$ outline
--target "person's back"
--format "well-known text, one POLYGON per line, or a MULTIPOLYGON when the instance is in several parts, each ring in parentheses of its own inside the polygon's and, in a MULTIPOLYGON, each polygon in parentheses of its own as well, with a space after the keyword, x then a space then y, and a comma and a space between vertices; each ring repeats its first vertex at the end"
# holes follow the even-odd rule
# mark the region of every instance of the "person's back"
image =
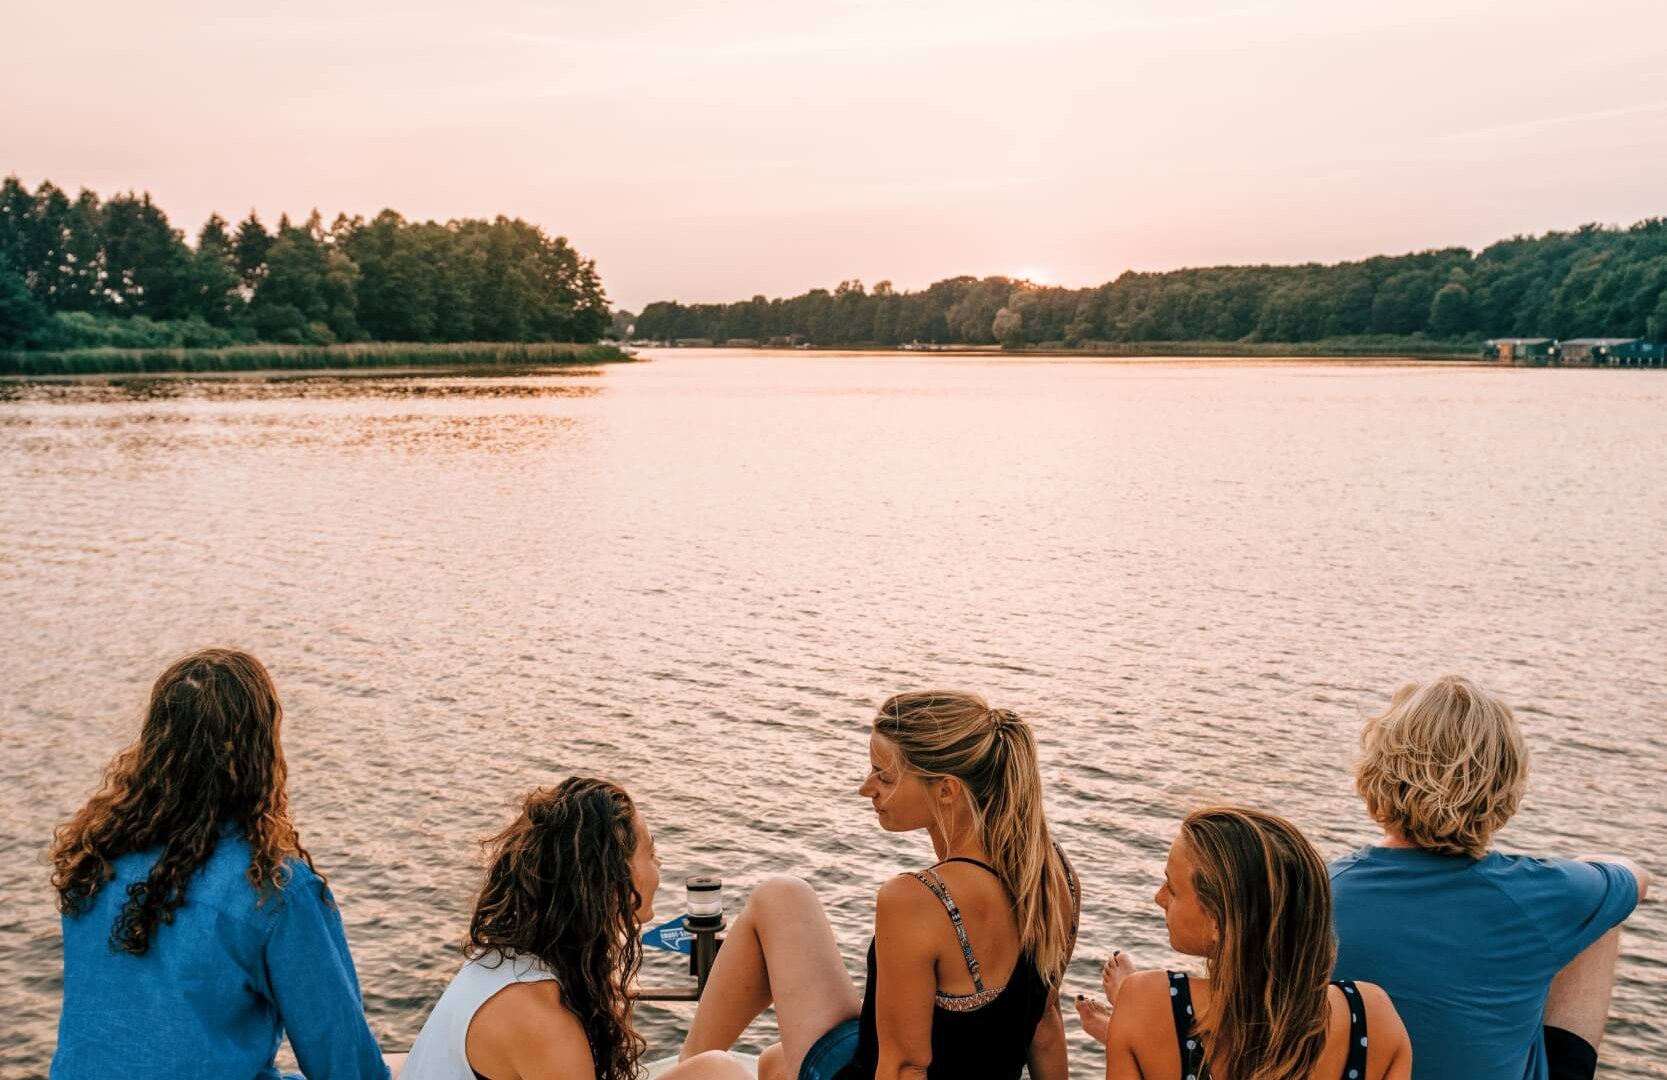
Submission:
POLYGON ((255 1080, 276 1077, 275 1053, 284 1034, 310 1080, 385 1080, 389 1072, 363 1016, 362 1001, 340 918, 289 817, 280 733, 282 710, 270 676, 256 658, 234 650, 208 649, 178 660, 156 681, 139 738, 112 761, 102 786, 56 834, 51 858, 64 940, 64 998, 52 1080, 255 1080))
POLYGON ((1293 824, 1272 814, 1219 806, 1189 813, 1171 849, 1156 902, 1163 907, 1171 946, 1180 953, 1206 958, 1208 978, 1194 979, 1177 972, 1148 971, 1125 976, 1127 961, 1109 963, 1106 986, 1114 1007, 1078 1005, 1091 1036, 1102 1037, 1088 1022, 1105 1022, 1108 1080, 1407 1080, 1415 1051, 1388 995, 1372 983, 1327 982, 1333 959, 1331 899, 1324 862, 1293 824))
MULTIPOLYGON (((920 939, 932 943, 938 976, 930 1022, 931 1057, 927 1077, 1019 1077, 1026 1066, 1032 1036, 1051 1001, 1051 989, 1031 958, 1022 952, 1011 898, 990 866, 974 860, 956 857, 898 879, 905 887, 920 939)), ((874 1077, 880 1058, 877 945, 871 942, 855 1059, 839 1074, 841 1078, 874 1077)), ((1075 901, 1075 875, 1059 850, 1075 901)))
MULTIPOLYGON (((464 963, 430 1012, 400 1071, 401 1080, 638 1080, 644 1043, 631 1024, 631 984, 640 963, 640 928, 651 916, 660 878, 652 834, 627 792, 614 783, 592 777, 570 777, 556 787, 529 792, 515 821, 490 840, 491 853, 464 947, 464 963)), ((746 1080, 742 1066, 725 1053, 699 1055, 659 1074, 667 1080, 746 1080)))
POLYGON ((1492 838, 1518 808, 1527 778, 1527 749, 1508 707, 1467 680, 1451 677, 1401 688, 1385 713, 1366 721, 1356 786, 1385 839, 1332 863, 1338 976, 1372 980, 1391 994, 1414 1042, 1417 1080, 1538 1080, 1593 1076, 1609 1002, 1618 937, 1612 930, 1630 914, 1647 885, 1648 875, 1622 858, 1595 860, 1540 859, 1489 851, 1492 838))
POLYGON ((321 880, 304 862, 290 860, 286 885, 262 903, 246 879, 251 849, 241 835, 224 835, 191 883, 187 899, 169 922, 158 926, 144 956, 110 948, 109 937, 131 884, 145 880, 160 851, 128 853, 113 861, 114 876, 82 915, 64 915, 64 1004, 51 1075, 55 1078, 152 1077, 175 1080, 278 1077, 273 1058, 286 1028, 304 1074, 311 1078, 384 1076, 381 1054, 358 1009, 359 992, 340 919, 321 880))
POLYGON ((869 773, 858 789, 881 828, 898 833, 926 833, 936 861, 924 871, 894 876, 878 890, 864 991, 858 995, 819 899, 804 880, 777 875, 760 883, 729 930, 684 1043, 684 1055, 732 1046, 757 1016, 773 1006, 780 1040, 760 1055, 759 1076, 807 1080, 865 1080, 909 1076, 1066 1080, 1069 1070, 1057 991, 1074 947, 1079 906, 1075 877, 1048 830, 1034 730, 1016 714, 965 691, 923 690, 894 695, 881 705, 868 737, 869 773))
POLYGON ((1557 973, 1632 909, 1637 895, 1631 874, 1617 866, 1489 853, 1479 860, 1420 849, 1378 847, 1356 852, 1333 862, 1334 919, 1340 943, 1336 971, 1374 980, 1390 994, 1415 1043, 1419 1077, 1513 1080, 1548 1075, 1543 1030, 1549 989, 1557 973))
MULTIPOLYGON (((554 1000, 539 1018, 543 1023, 545 1038, 555 1038, 560 1028, 578 1027, 560 1006, 560 993, 555 974, 534 956, 508 956, 489 950, 466 961, 433 1007, 399 1074, 403 1080, 455 1080, 486 1075, 468 1056, 471 1032, 477 1044, 491 1032, 476 1022, 485 1007, 508 999, 504 991, 546 982, 554 1000)), ((577 1042, 585 1039, 583 1028, 577 1028, 577 1042)))
MULTIPOLYGON (((1129 1048, 1142 1078, 1184 1078, 1231 1080, 1211 1073, 1195 1018, 1213 1005, 1213 988, 1210 979, 1192 978, 1178 972, 1146 971, 1127 977, 1116 999, 1116 1010, 1128 1027, 1145 1034, 1129 1048)), ((1333 984, 1327 992, 1324 1040, 1308 1075, 1314 1080, 1380 1080, 1389 1075, 1393 1063, 1404 1070, 1405 1064, 1396 1060, 1407 1038, 1396 1020, 1396 1008, 1382 989, 1372 984, 1333 984)))

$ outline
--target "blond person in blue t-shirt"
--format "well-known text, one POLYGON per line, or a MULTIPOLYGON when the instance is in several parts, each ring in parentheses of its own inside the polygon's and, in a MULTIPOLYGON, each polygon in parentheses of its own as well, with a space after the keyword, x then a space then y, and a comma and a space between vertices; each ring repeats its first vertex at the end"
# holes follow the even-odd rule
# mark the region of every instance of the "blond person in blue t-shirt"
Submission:
POLYGON ((1575 860, 1508 855, 1489 849, 1494 835, 1518 809, 1528 772, 1528 755, 1521 732, 1507 705, 1465 678, 1451 676, 1398 689, 1387 711, 1365 722, 1356 770, 1357 788, 1383 839, 1331 864, 1335 926, 1339 941, 1336 976, 1375 982, 1390 994, 1413 1040, 1415 1080, 1591 1080, 1608 1014, 1621 924, 1648 892, 1650 876, 1636 864, 1618 856, 1587 856, 1575 860))

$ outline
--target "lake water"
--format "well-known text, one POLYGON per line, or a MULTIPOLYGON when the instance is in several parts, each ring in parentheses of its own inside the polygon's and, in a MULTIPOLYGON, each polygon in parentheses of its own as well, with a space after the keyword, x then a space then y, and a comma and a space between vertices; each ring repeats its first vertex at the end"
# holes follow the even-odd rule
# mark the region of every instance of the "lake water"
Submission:
MULTIPOLYGON (((858 969, 879 884, 931 859, 923 837, 883 834, 858 796, 872 709, 891 692, 932 683, 974 688, 1036 723, 1052 820, 1085 880, 1084 930, 1068 989, 1091 990, 1100 958, 1117 946, 1151 963, 1172 962, 1152 895, 1175 823, 1190 806, 1227 799, 1291 815, 1329 857, 1373 838, 1346 773, 1359 723, 1401 681, 1459 670, 1495 687, 1514 704, 1536 755, 1529 797, 1501 846, 1566 853, 1615 850, 1667 871, 1667 378, 1660 372, 1325 364, 1143 363, 672 351, 643 364, 524 376, 165 380, 0 387, 0 611, 0 1075, 45 1076, 61 993, 57 921, 40 852, 136 728, 149 684, 173 656, 206 643, 243 645, 267 661, 284 694, 292 802, 303 838, 339 896, 373 1025, 390 1049, 406 1046, 452 973, 479 862, 475 841, 501 825, 516 793, 574 772, 605 772, 632 787, 657 831, 667 873, 659 911, 676 913, 686 872, 720 871, 735 897, 771 870, 805 874, 824 895, 850 965, 858 969)), ((1667 1077, 1667 915, 1656 901, 1630 922, 1604 1058, 1608 1077, 1667 1077)), ((653 1046, 675 1045, 689 1008, 644 1006, 638 1017, 653 1046)), ((1097 1076, 1103 1064, 1070 1017, 1075 1076, 1097 1076)), ((672 979, 678 964, 659 953, 644 979, 672 979)))

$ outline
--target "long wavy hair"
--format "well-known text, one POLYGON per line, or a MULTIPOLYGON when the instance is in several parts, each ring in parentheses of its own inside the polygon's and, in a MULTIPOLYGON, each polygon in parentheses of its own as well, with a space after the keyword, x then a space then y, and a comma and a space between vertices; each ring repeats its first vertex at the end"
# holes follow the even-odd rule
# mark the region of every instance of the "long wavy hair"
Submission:
POLYGON ((1217 950, 1206 961, 1212 989, 1210 1004, 1197 1018, 1211 1074, 1242 1080, 1308 1080, 1324 1048, 1328 1022, 1328 984, 1335 959, 1329 879, 1324 861, 1292 823, 1271 814, 1230 807, 1214 807, 1189 813, 1180 829, 1195 863, 1193 883, 1202 905, 1218 928, 1217 950))
POLYGON ((906 768, 927 778, 955 776, 968 791, 975 827, 999 879, 1013 899, 1022 950, 1051 987, 1060 983, 1073 943, 1075 912, 1064 861, 1053 846, 1044 811, 1036 742, 1030 725, 1009 709, 992 709, 981 696, 961 691, 916 691, 893 696, 880 707, 873 729, 897 747, 906 768))
POLYGON ((571 777, 553 788, 539 788, 528 795, 516 820, 489 841, 489 864, 469 927, 464 954, 472 959, 494 952, 500 961, 517 957, 536 958, 556 977, 564 1005, 577 1017, 587 1035, 598 1080, 634 1080, 645 1043, 631 1025, 628 987, 641 963, 640 925, 636 913, 642 901, 630 872, 636 841, 634 804, 624 789, 603 779, 571 777))
POLYGON ((287 773, 279 738, 282 709, 272 678, 258 659, 242 651, 213 648, 192 653, 171 664, 154 683, 139 739, 117 755, 106 769, 102 785, 74 817, 57 828, 50 856, 60 912, 74 916, 86 913, 100 890, 114 877, 113 860, 126 853, 161 848, 146 879, 131 884, 110 932, 111 947, 143 956, 152 944, 158 924, 169 923, 186 900, 188 882, 213 853, 226 825, 241 831, 252 851, 246 877, 261 904, 287 881, 286 861, 293 857, 312 865, 289 815, 285 786, 287 773))

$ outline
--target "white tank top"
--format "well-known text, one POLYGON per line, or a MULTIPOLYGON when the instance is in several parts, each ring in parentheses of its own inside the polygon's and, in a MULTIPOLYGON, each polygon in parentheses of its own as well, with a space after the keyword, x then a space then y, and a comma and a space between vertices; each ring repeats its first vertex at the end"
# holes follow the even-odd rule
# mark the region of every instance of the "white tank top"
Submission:
POLYGON ((551 980, 555 978, 540 961, 530 957, 503 959, 493 951, 464 964, 448 986, 426 1020, 399 1074, 400 1080, 476 1080, 466 1053, 466 1034, 475 1014, 484 1003, 500 991, 514 984, 551 980))

